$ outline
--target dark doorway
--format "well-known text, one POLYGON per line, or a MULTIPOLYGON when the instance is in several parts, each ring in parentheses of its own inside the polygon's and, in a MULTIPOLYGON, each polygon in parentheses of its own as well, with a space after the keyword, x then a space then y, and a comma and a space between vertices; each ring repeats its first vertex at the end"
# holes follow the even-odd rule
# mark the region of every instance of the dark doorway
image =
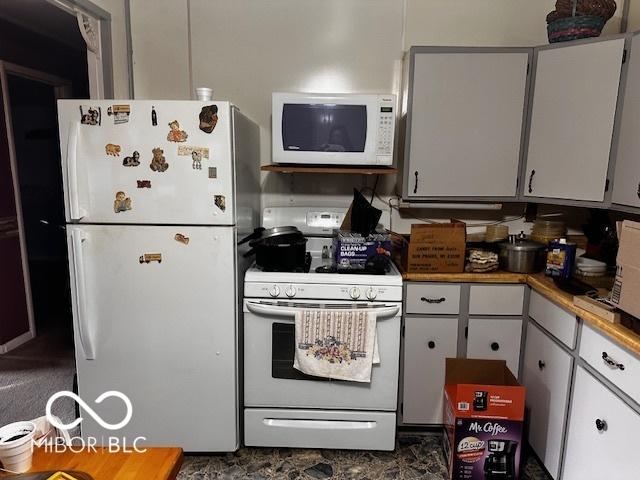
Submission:
POLYGON ((66 241, 64 230, 64 208, 57 121, 55 86, 13 74, 7 72, 14 141, 17 162, 20 192, 25 233, 36 331, 43 332, 53 329, 66 338, 71 339, 70 304, 66 241))

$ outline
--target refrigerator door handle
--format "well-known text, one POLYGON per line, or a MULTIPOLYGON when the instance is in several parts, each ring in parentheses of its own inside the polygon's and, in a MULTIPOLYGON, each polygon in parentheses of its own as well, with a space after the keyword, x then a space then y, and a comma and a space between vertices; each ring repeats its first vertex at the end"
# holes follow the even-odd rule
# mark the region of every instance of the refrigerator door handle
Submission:
POLYGON ((75 228, 71 232, 73 263, 73 267, 75 283, 76 313, 77 327, 80 342, 84 355, 87 360, 95 360, 95 352, 91 337, 89 333, 87 308, 86 299, 87 294, 84 263, 84 259, 82 251, 82 243, 86 238, 85 232, 75 228))
POLYGON ((70 124, 67 146, 66 161, 68 193, 69 197, 70 216, 71 220, 80 220, 87 214, 80 206, 78 190, 77 152, 80 127, 80 123, 75 122, 70 124))

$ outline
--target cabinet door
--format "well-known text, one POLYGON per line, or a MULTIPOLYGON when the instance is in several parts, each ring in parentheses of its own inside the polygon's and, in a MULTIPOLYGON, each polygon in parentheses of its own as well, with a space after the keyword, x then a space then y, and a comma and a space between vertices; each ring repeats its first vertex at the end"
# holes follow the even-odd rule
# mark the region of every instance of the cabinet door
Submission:
POLYGON ((433 318, 407 316, 405 320, 403 398, 403 423, 430 424, 442 424, 443 391, 445 368, 445 358, 457 356, 458 317, 433 318))
POLYGON ((517 377, 518 375, 522 322, 521 318, 515 319, 502 319, 470 318, 468 326, 467 358, 488 359, 494 359, 505 360, 509 369, 517 377))
POLYGON ((612 202, 619 204, 636 207, 640 207, 640 134, 640 76, 640 35, 635 35, 632 40, 632 45, 628 60, 628 67, 620 132, 615 171, 612 202))
POLYGON ((572 357, 548 337, 534 324, 529 323, 525 347, 522 384, 526 387, 526 401, 529 414, 529 443, 554 479, 558 478, 562 442, 572 364, 572 357))
POLYGON ((538 50, 530 127, 524 191, 525 196, 600 202, 604 199, 624 47, 625 42, 623 38, 598 42, 559 47, 546 47, 538 50))
POLYGON ((456 49, 434 50, 415 48, 411 51, 413 61, 410 82, 410 98, 406 150, 405 197, 512 197, 516 195, 527 81, 527 70, 531 49, 486 49, 475 51, 456 49))
POLYGON ((640 429, 640 415, 592 376, 580 367, 577 371, 570 416, 563 473, 563 480, 605 479, 610 480, 626 480, 638 478, 637 455, 637 433, 640 429))

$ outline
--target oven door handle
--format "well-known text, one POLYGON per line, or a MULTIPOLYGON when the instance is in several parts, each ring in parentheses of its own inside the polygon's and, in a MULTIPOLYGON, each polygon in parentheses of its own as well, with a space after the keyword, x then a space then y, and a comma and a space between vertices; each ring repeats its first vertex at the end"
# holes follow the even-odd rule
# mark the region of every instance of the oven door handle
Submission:
MULTIPOLYGON (((246 304, 247 309, 252 313, 259 315, 264 315, 284 317, 289 317, 294 316, 298 312, 304 310, 303 308, 261 304, 247 301, 246 304)), ((356 309, 359 310, 367 310, 376 313, 377 319, 396 317, 400 310, 400 306, 394 305, 396 306, 373 307, 356 309)), ((340 311, 341 309, 326 309, 333 311, 340 311)), ((343 309, 344 310, 353 310, 348 308, 343 309)), ((309 308, 313 310, 318 308, 309 308)))

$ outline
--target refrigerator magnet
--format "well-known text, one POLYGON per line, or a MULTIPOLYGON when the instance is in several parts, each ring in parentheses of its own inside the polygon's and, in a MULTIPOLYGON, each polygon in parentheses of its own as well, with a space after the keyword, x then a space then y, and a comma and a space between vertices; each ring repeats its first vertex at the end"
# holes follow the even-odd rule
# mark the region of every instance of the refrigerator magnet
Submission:
POLYGON ((137 180, 137 188, 151 188, 151 181, 149 180, 137 180))
POLYGON ((188 245, 190 240, 189 237, 186 236, 180 233, 176 233, 174 237, 174 238, 176 241, 185 245, 188 245))
POLYGON ((173 142, 185 142, 188 137, 188 135, 185 131, 180 129, 180 125, 178 121, 174 120, 168 124, 170 128, 169 134, 168 132, 167 136, 167 140, 173 142))
POLYGON ((192 156, 194 151, 195 152, 199 153, 202 158, 209 159, 209 147, 203 147, 184 145, 178 145, 177 152, 178 156, 192 156))
POLYGON ((114 124, 123 124, 128 122, 131 110, 129 105, 113 105, 107 108, 107 112, 108 116, 114 116, 114 124))
POLYGON ((217 167, 209 167, 208 170, 208 177, 211 179, 216 179, 217 177, 217 167))
POLYGON ((199 115, 199 129, 206 133, 211 133, 214 129, 217 123, 218 119, 218 109, 217 105, 203 106, 199 115))
POLYGON ((195 170, 201 170, 202 166, 201 164, 202 160, 202 154, 197 151, 194 150, 192 153, 192 168, 195 170))
POLYGON ((156 126, 158 125, 157 120, 157 114, 154 106, 152 106, 151 115, 151 120, 152 126, 156 126))
POLYGON ((81 120, 81 124, 88 125, 97 126, 101 125, 101 108, 92 106, 80 106, 81 120))
POLYGON ((138 151, 134 151, 132 155, 133 156, 128 156, 124 158, 122 164, 126 167, 136 167, 140 165, 140 163, 139 159, 140 155, 138 151))
POLYGON ((116 144, 109 143, 105 145, 105 151, 107 155, 114 156, 119 156, 121 151, 121 146, 116 144))
POLYGON ((145 263, 148 264, 151 262, 156 262, 161 263, 162 261, 162 254, 160 253, 145 253, 139 257, 139 263, 141 264, 145 263))
POLYGON ((169 165, 166 161, 163 152, 162 148, 157 147, 152 150, 153 156, 150 165, 151 170, 157 172, 164 172, 168 169, 169 165))
POLYGON ((214 198, 214 202, 217 207, 222 211, 224 212, 226 209, 226 205, 225 196, 223 195, 215 195, 214 198))
POLYGON ((114 213, 118 213, 133 209, 132 208, 132 202, 130 198, 126 196, 125 192, 121 191, 118 191, 115 196, 114 207, 114 213))

